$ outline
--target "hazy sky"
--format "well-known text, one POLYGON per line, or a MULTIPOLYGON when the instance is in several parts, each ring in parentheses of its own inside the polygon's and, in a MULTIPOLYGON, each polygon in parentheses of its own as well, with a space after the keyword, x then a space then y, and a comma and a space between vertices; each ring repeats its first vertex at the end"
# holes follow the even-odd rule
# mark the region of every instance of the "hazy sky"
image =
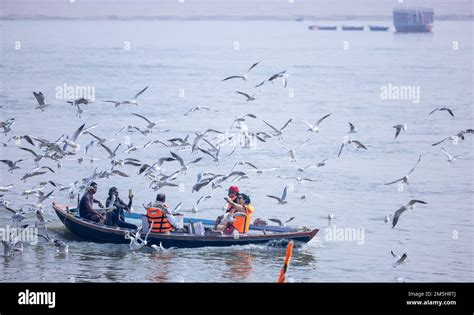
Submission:
POLYGON ((464 16, 473 18, 473 0, 155 0, 36 0, 1 0, 1 17, 20 17, 29 18, 33 17, 96 18, 113 16, 122 18, 133 17, 174 17, 185 18, 218 16, 225 17, 267 17, 290 18, 300 15, 322 18, 342 18, 353 17, 357 18, 366 17, 370 18, 391 17, 393 7, 398 6, 400 1, 408 5, 430 7, 435 10, 435 16, 439 18, 464 16))

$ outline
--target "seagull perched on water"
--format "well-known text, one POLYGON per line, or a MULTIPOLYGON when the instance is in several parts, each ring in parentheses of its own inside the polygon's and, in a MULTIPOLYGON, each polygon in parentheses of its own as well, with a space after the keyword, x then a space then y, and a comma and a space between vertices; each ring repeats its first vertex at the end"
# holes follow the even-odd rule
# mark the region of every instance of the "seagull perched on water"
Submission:
POLYGON ((285 204, 289 202, 287 201, 286 200, 288 192, 288 187, 287 185, 284 189, 281 197, 279 197, 271 195, 266 195, 267 197, 275 199, 278 201, 278 204, 285 204))
POLYGON ((138 96, 139 96, 147 90, 148 86, 145 87, 145 88, 140 91, 129 100, 125 101, 120 101, 106 100, 103 102, 107 102, 112 103, 117 107, 122 104, 130 104, 138 106, 139 105, 137 101, 138 96))
POLYGON ((427 203, 427 202, 419 200, 410 200, 408 203, 397 210, 395 212, 393 216, 392 224, 392 228, 394 228, 399 220, 400 217, 402 213, 409 209, 413 209, 416 203, 428 204, 427 203))
POLYGON ((429 115, 430 115, 436 112, 437 111, 447 111, 454 119, 454 115, 452 110, 446 107, 441 107, 437 108, 430 112, 429 115))
POLYGON ((34 92, 33 90, 33 95, 34 95, 38 103, 38 106, 34 108, 36 109, 40 109, 43 112, 45 108, 50 106, 50 105, 45 103, 45 98, 42 92, 34 92))
POLYGON ((418 161, 416 163, 405 176, 401 178, 391 182, 383 184, 386 185, 390 185, 401 181, 402 182, 408 185, 409 185, 409 175, 414 171, 421 160, 421 155, 420 153, 418 161))
POLYGON ((308 127, 307 131, 314 132, 319 132, 319 124, 325 119, 331 115, 333 113, 329 113, 318 120, 315 124, 311 124, 311 123, 305 120, 302 120, 303 122, 307 124, 309 128, 308 127))
POLYGON ((235 75, 224 78, 222 81, 226 81, 232 79, 242 79, 243 81, 247 81, 247 74, 254 68, 259 64, 259 62, 255 62, 257 63, 252 64, 247 71, 246 74, 242 75, 235 75))
POLYGON ((397 138, 402 130, 405 131, 407 130, 407 128, 406 124, 399 124, 392 127, 396 129, 395 138, 393 139, 397 139, 397 138))
POLYGON ((444 148, 441 148, 441 151, 446 155, 448 159, 447 161, 452 164, 454 164, 455 160, 460 157, 469 153, 470 152, 466 152, 462 154, 456 155, 453 156, 448 153, 444 148))

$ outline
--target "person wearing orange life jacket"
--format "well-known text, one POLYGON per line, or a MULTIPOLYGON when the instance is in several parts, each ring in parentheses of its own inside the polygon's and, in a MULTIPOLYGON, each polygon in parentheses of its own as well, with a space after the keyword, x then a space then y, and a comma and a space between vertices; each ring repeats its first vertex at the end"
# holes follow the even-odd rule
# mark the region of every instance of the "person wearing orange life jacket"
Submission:
MULTIPOLYGON (((236 221, 232 223, 233 227, 240 233, 247 233, 249 229, 252 215, 255 211, 255 209, 251 203, 249 196, 245 194, 238 194, 236 202, 234 202, 228 198, 224 198, 232 207, 231 212, 235 213, 236 212, 241 212, 247 214, 244 216, 235 216, 234 218, 236 221)), ((229 233, 224 233, 227 234, 229 233)))
MULTIPOLYGON (((230 186, 228 190, 228 197, 231 201, 235 202, 237 198, 237 196, 239 192, 239 188, 236 186, 230 186)), ((218 225, 220 224, 224 217, 224 215, 219 215, 215 221, 214 230, 217 230, 218 225)), ((227 213, 232 210, 232 205, 229 203, 227 203, 225 207, 227 213)))
POLYGON ((170 232, 174 230, 174 228, 168 219, 166 213, 168 210, 168 206, 165 204, 166 198, 165 194, 159 193, 156 198, 156 201, 152 203, 147 209, 147 216, 149 227, 153 233, 166 233, 170 232))

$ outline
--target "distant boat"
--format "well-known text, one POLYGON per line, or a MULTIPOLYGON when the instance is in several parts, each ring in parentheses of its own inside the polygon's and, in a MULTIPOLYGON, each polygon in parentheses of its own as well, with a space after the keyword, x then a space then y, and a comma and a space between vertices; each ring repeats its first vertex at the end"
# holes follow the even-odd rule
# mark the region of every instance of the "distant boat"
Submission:
POLYGON ((398 7, 393 10, 393 21, 397 32, 407 33, 405 32, 430 32, 432 31, 434 16, 434 11, 430 8, 418 8, 402 7, 398 7))
POLYGON ((386 31, 390 28, 387 26, 381 26, 369 25, 370 32, 371 31, 386 31))
POLYGON ((362 31, 364 30, 364 26, 342 26, 342 30, 345 31, 362 31))
POLYGON ((307 27, 309 28, 307 29, 312 30, 329 30, 333 31, 337 30, 337 26, 323 26, 311 25, 307 27))
POLYGON ((301 17, 297 17, 295 20, 295 21, 300 22, 304 21, 304 17, 300 16, 301 17))

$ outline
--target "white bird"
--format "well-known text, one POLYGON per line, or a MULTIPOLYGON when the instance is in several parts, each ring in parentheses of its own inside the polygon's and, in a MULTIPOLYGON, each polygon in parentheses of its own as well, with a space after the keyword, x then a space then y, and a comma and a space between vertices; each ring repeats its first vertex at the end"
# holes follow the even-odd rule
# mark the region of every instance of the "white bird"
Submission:
POLYGON ((100 144, 100 146, 106 150, 109 154, 109 159, 113 159, 116 155, 117 150, 118 150, 121 145, 121 143, 119 143, 113 151, 110 148, 103 144, 100 144))
POLYGON ((292 121, 291 117, 280 129, 278 129, 273 126, 264 120, 263 121, 264 123, 272 129, 273 129, 273 135, 278 137, 278 139, 282 139, 283 133, 283 132, 289 125, 292 121))
POLYGON ((429 115, 430 115, 436 112, 437 111, 447 111, 454 119, 454 115, 452 110, 446 107, 441 107, 437 108, 430 112, 429 115))
MULTIPOLYGON (((152 229, 150 228, 147 233, 144 240, 141 237, 142 226, 136 232, 135 234, 131 233, 128 229, 124 234, 124 238, 130 240, 129 248, 135 253, 145 246, 147 245, 147 239, 152 229)), ((153 224, 154 220, 153 222, 152 220, 152 226, 153 224)))
POLYGON ((446 155, 448 159, 447 161, 452 164, 454 164, 455 160, 460 157, 469 153, 470 152, 467 152, 462 154, 456 155, 453 156, 448 153, 444 148, 441 148, 441 151, 446 155))
POLYGON ((386 185, 390 185, 401 181, 407 185, 409 185, 409 175, 414 171, 421 160, 421 155, 419 155, 419 158, 415 165, 410 170, 405 176, 401 178, 391 182, 383 184, 386 185))
POLYGON ((199 198, 196 203, 196 205, 200 205, 198 204, 202 201, 205 201, 211 198, 213 196, 210 194, 206 194, 208 195, 204 195, 199 198))
POLYGON ((202 160, 202 157, 195 159, 186 163, 181 156, 180 156, 174 152, 170 151, 171 156, 179 162, 181 166, 181 172, 186 173, 186 172, 189 168, 190 163, 191 164, 194 164, 202 160))
POLYGON ((402 130, 405 131, 407 130, 407 128, 406 124, 399 124, 392 127, 396 129, 395 138, 393 139, 396 139, 399 135, 402 130))
POLYGON ((298 176, 294 177, 286 177, 286 179, 293 179, 299 184, 301 184, 307 181, 313 182, 317 182, 320 180, 309 179, 311 178, 305 178, 298 176))
MULTIPOLYGON (((144 120, 148 123, 147 128, 150 129, 154 128, 157 124, 157 122, 153 122, 144 116, 139 114, 133 113, 131 114, 134 115, 138 117, 143 119, 144 120)), ((158 121, 160 122, 163 120, 158 121)))
POLYGON ((239 165, 247 165, 253 168, 254 169, 258 170, 258 167, 257 167, 253 164, 251 162, 245 161, 240 161, 235 163, 231 170, 232 171, 239 165))
POLYGON ((247 98, 246 101, 252 101, 256 100, 255 96, 259 94, 261 92, 257 92, 252 95, 250 95, 246 93, 239 91, 237 91, 235 92, 246 97, 247 98))
POLYGON ((275 80, 278 78, 282 78, 283 83, 285 88, 286 88, 287 84, 287 79, 288 75, 286 74, 286 70, 279 72, 273 75, 267 80, 262 81, 262 82, 255 86, 255 87, 259 87, 263 85, 266 81, 268 81, 272 83, 274 83, 274 79, 275 80))
POLYGON ((284 189, 281 197, 279 197, 271 195, 266 195, 267 197, 275 199, 278 201, 278 204, 285 204, 289 202, 287 201, 286 200, 288 192, 288 187, 287 185, 284 189))
POLYGON ((210 156, 216 164, 219 164, 220 158, 220 146, 215 154, 213 154, 210 152, 201 148, 198 149, 202 152, 210 156))
POLYGON ((130 104, 138 106, 137 98, 143 93, 147 90, 148 86, 145 87, 145 88, 140 91, 129 100, 125 101, 120 101, 106 100, 103 102, 107 102, 112 103, 117 107, 122 104, 130 104))
POLYGON ((9 167, 8 171, 13 172, 13 170, 22 168, 16 164, 24 160, 22 159, 20 159, 15 161, 9 160, 0 160, 0 162, 4 163, 9 166, 9 167))
POLYGON ((183 115, 183 116, 187 116, 191 113, 202 110, 205 110, 214 112, 218 112, 218 110, 215 110, 208 107, 202 106, 198 106, 194 107, 190 109, 184 114, 183 115))
POLYGON ((197 205, 193 204, 192 211, 192 213, 196 213, 199 212, 199 208, 198 210, 197 205))
POLYGON ((289 151, 287 152, 289 155, 291 163, 292 162, 296 162, 296 149, 302 148, 303 147, 308 143, 310 139, 308 137, 303 143, 296 148, 290 148, 283 145, 280 145, 284 148, 289 151))
POLYGON ((157 252, 161 254, 169 254, 170 250, 174 248, 165 249, 162 244, 162 242, 160 242, 158 247, 156 244, 151 245, 150 247, 156 251, 157 252))
POLYGON ((309 128, 308 127, 307 131, 314 132, 319 132, 319 126, 321 122, 332 114, 333 113, 329 113, 318 120, 315 124, 311 124, 311 123, 305 120, 302 120, 303 122, 307 124, 309 128))
POLYGON ((242 79, 243 81, 247 81, 248 78, 247 75, 251 70, 259 64, 259 62, 255 62, 257 63, 252 64, 247 71, 246 74, 242 75, 235 75, 224 78, 222 81, 226 81, 232 79, 242 79))
POLYGON ((279 219, 271 218, 268 219, 268 220, 273 222, 278 223, 279 226, 285 227, 287 224, 288 223, 295 219, 295 217, 291 217, 283 221, 279 219))
POLYGON ((395 212, 393 216, 392 224, 392 228, 394 228, 399 220, 400 217, 402 213, 409 209, 413 209, 416 203, 427 204, 427 202, 419 200, 410 200, 407 204, 403 206, 396 211, 395 212))
POLYGON ((42 92, 34 92, 33 90, 33 95, 34 95, 38 103, 38 106, 34 108, 36 109, 40 109, 43 112, 45 108, 49 107, 50 105, 45 103, 45 98, 42 92))
POLYGON ((331 220, 335 218, 335 216, 331 213, 329 213, 327 217, 328 220, 331 220))
POLYGON ((368 150, 366 146, 359 141, 358 140, 346 139, 345 139, 341 145, 338 155, 338 159, 342 153, 344 147, 349 144, 352 144, 357 150, 362 149, 368 150))
POLYGON ((350 131, 349 129, 348 133, 355 133, 357 132, 357 128, 350 122, 349 123, 350 131))
POLYGON ((54 243, 57 248, 57 251, 58 253, 67 254, 69 249, 69 245, 62 241, 57 239, 53 241, 55 242, 54 243))
POLYGON ((392 216, 390 213, 388 216, 387 214, 384 218, 384 222, 386 223, 390 221, 391 221, 392 216))

